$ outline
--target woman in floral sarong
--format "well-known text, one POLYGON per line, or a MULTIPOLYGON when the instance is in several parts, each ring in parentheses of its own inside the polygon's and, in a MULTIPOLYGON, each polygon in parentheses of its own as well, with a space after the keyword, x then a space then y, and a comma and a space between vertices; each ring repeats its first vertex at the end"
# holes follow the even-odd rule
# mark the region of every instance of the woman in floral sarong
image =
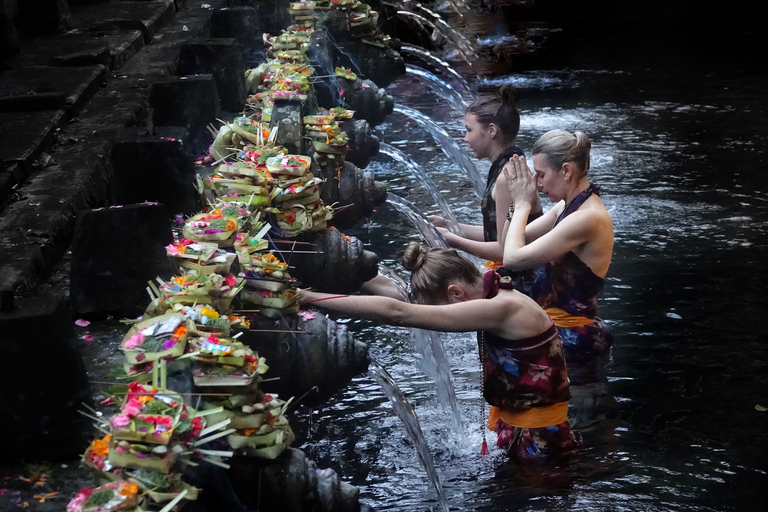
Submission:
POLYGON ((530 298, 514 289, 511 280, 491 270, 483 276, 472 263, 463 258, 453 249, 425 249, 415 242, 408 245, 403 261, 404 268, 411 271, 411 290, 418 303, 408 303, 390 297, 372 296, 341 296, 305 291, 301 292, 301 304, 317 303, 321 307, 389 324, 450 332, 477 331, 483 378, 483 396, 492 405, 488 427, 499 434, 497 444, 513 457, 528 458, 542 458, 571 450, 580 445, 579 438, 572 432, 567 418, 569 393, 569 383, 560 338, 549 316, 530 298))
POLYGON ((588 180, 591 143, 584 133, 553 130, 544 135, 536 142, 532 151, 535 175, 531 173, 524 158, 513 156, 503 170, 512 200, 508 222, 505 228, 503 265, 510 270, 536 269, 531 296, 553 319, 561 335, 570 371, 581 365, 589 365, 607 355, 613 343, 613 333, 609 326, 596 316, 597 300, 611 261, 614 239, 612 220, 599 195, 600 187, 588 180), (528 224, 528 216, 532 205, 538 197, 537 188, 541 189, 556 205, 541 217, 528 224))

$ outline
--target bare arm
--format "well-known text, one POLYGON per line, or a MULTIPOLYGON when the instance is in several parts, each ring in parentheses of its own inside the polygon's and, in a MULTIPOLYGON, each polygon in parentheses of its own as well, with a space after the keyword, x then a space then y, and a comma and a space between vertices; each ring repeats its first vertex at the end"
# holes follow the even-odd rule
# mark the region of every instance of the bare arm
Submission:
POLYGON ((370 296, 342 296, 301 290, 300 303, 347 314, 354 317, 362 318, 396 326, 413 327, 446 332, 466 332, 484 330, 504 333, 504 324, 510 316, 511 310, 508 301, 479 299, 453 304, 433 306, 407 303, 386 297, 370 296))
POLYGON ((488 241, 490 242, 472 240, 460 237, 446 230, 441 232, 450 246, 459 249, 483 259, 490 260, 496 262, 501 261, 503 252, 500 244, 496 241, 488 241))
POLYGON ((404 290, 400 288, 383 275, 379 274, 362 285, 361 290, 366 294, 382 296, 393 298, 404 302, 407 298, 404 290))
MULTIPOLYGON (((519 235, 519 220, 515 218, 517 214, 517 208, 510 224, 509 233, 504 244, 504 266, 511 269, 516 270, 531 268, 551 261, 570 251, 575 251, 588 242, 595 239, 598 231, 602 231, 607 228, 598 214, 592 210, 577 211, 568 216, 553 229, 527 245, 519 235)), ((607 270, 607 265, 604 270, 593 267, 593 261, 584 261, 599 275, 607 270)))
MULTIPOLYGON (((464 237, 470 240, 483 241, 484 239, 483 227, 481 226, 459 223, 458 225, 464 234, 464 237)), ((448 227, 448 222, 442 217, 435 215, 430 215, 426 218, 444 234, 449 231, 448 227)))

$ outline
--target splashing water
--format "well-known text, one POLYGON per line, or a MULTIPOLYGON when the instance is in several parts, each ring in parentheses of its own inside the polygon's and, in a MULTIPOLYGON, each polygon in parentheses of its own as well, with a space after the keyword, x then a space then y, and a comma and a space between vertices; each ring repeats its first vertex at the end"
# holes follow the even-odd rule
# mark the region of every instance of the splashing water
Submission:
POLYGON ((449 362, 439 332, 422 329, 412 328, 410 332, 410 338, 415 352, 421 355, 418 365, 421 370, 435 382, 437 395, 440 405, 451 413, 452 427, 458 443, 463 444, 467 442, 457 400, 449 362))
POLYGON ((421 185, 427 189, 446 220, 450 231, 460 236, 464 236, 462 231, 449 205, 431 178, 422 167, 401 151, 385 143, 380 143, 380 153, 384 154, 405 165, 408 169, 419 181, 421 185))
POLYGON ((413 203, 397 195, 388 192, 386 202, 394 207, 398 211, 404 214, 412 223, 419 233, 423 241, 430 247, 448 248, 448 245, 445 239, 432 223, 428 221, 413 203))
POLYGON ((440 508, 443 512, 449 512, 447 499, 436 471, 431 453, 412 405, 408 401, 389 374, 375 362, 371 362, 368 373, 371 377, 378 382, 385 394, 389 399, 396 413, 403 423, 408 435, 415 447, 421 464, 434 488, 440 508))
POLYGON ((460 166, 473 185, 475 192, 478 197, 482 197, 485 189, 485 184, 483 179, 475 164, 461 147, 447 132, 428 116, 417 110, 400 104, 395 104, 394 108, 394 112, 404 115, 416 121, 419 125, 428 130, 438 144, 446 155, 460 166))

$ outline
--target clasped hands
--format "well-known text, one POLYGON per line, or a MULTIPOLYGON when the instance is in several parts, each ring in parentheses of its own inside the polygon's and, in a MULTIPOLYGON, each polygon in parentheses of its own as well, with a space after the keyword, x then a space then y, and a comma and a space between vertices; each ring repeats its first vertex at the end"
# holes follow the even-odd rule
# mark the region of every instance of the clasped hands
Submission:
POLYGON ((518 205, 521 203, 535 204, 538 197, 538 190, 536 176, 529 170, 525 156, 513 155, 504 166, 502 171, 509 191, 511 205, 518 205))

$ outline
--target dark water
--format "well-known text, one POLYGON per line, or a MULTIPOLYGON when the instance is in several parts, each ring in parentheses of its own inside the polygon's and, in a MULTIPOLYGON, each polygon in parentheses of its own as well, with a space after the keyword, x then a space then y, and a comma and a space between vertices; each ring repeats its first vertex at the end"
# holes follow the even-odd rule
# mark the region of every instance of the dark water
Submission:
MULTIPOLYGON (((482 91, 510 81, 522 90, 522 122, 518 145, 528 152, 537 137, 553 127, 585 131, 593 141, 591 180, 603 185, 603 196, 615 223, 616 246, 598 313, 616 329, 616 342, 603 382, 574 388, 571 417, 588 446, 571 459, 543 468, 521 468, 507 463, 498 452, 479 457, 480 394, 476 346, 472 335, 444 335, 468 439, 457 439, 450 429, 449 414, 436 404, 434 385, 418 369, 405 330, 352 321, 353 326, 371 345, 371 356, 390 372, 417 411, 452 510, 768 510, 768 413, 755 408, 768 405, 768 352, 762 320, 768 276, 768 180, 766 150, 768 135, 768 76, 761 47, 765 34, 751 14, 723 5, 714 13, 691 5, 634 5, 630 12, 566 9, 525 11, 529 19, 519 25, 500 19, 501 13, 468 13, 463 22, 471 30, 482 54, 490 55, 489 45, 512 32, 527 52, 518 59, 483 66, 484 76, 470 81, 482 91)), ((414 449, 378 385, 363 374, 308 419, 306 408, 295 421, 307 440, 302 447, 321 465, 331 466, 361 488, 363 502, 378 510, 428 510, 437 504, 414 449)), ((393 116, 377 130, 380 137, 426 166, 460 222, 480 222, 479 207, 470 183, 441 152, 427 132, 405 118, 393 116)), ((406 275, 396 262, 407 242, 419 236, 395 210, 383 205, 355 234, 401 275, 406 275)), ((462 137, 463 116, 406 75, 388 89, 398 102, 425 112, 458 139, 462 137)), ((369 166, 395 192, 416 204, 425 213, 438 213, 429 195, 398 165, 384 159, 369 166)))

